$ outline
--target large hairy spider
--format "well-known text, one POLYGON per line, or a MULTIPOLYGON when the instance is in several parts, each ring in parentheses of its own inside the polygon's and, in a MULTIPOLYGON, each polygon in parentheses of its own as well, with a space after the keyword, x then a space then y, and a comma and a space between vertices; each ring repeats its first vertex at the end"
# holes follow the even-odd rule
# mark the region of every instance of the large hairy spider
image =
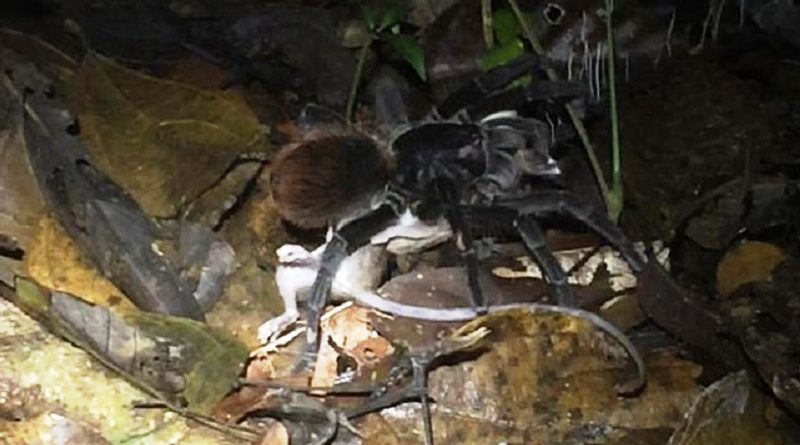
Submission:
MULTIPOLYGON (((549 125, 537 119, 519 116, 515 111, 491 113, 477 122, 441 118, 410 126, 393 139, 385 151, 368 137, 334 136, 306 143, 280 153, 274 163, 271 179, 274 199, 281 215, 296 225, 310 227, 327 225, 332 228, 331 238, 318 257, 318 271, 308 298, 307 352, 301 365, 307 365, 317 347, 320 315, 331 291, 337 271, 349 254, 368 244, 376 234, 412 215, 424 221, 447 220, 465 264, 474 309, 479 313, 486 311, 489 304, 479 285, 475 238, 489 225, 515 231, 542 269, 561 306, 574 306, 575 300, 564 271, 545 244, 545 237, 537 219, 550 212, 565 213, 586 224, 616 247, 635 273, 643 269, 643 260, 620 230, 606 219, 605 215, 564 190, 534 188, 532 179, 546 175, 559 175, 559 168, 548 152, 555 138, 549 125)), ((523 74, 531 73, 538 63, 536 59, 526 56, 506 66, 489 72, 458 91, 439 106, 449 116, 469 103, 504 87, 523 74)), ((502 94, 523 99, 535 98, 542 92, 541 83, 502 94)))

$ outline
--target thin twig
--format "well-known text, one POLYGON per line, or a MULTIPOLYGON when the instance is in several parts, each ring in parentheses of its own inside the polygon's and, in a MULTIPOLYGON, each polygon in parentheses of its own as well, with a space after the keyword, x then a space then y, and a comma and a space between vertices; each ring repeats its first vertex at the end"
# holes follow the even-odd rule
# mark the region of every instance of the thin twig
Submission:
POLYGON ((345 114, 348 126, 351 126, 353 121, 353 113, 359 84, 361 79, 364 64, 370 46, 372 42, 372 38, 371 38, 365 42, 361 48, 358 55, 357 63, 350 89, 345 114))
POLYGON ((607 57, 609 92, 609 105, 611 129, 612 159, 612 187, 611 194, 607 199, 609 218, 616 223, 622 210, 623 194, 621 167, 621 148, 618 122, 619 122, 617 102, 615 67, 615 50, 613 24, 614 0, 605 0, 606 10, 605 9, 607 32, 607 57))
POLYGON ((482 19, 484 42, 487 49, 491 49, 494 45, 493 23, 492 8, 491 0, 481 0, 481 5, 482 19))
POLYGON ((246 386, 273 389, 283 389, 303 393, 318 395, 339 395, 372 394, 382 389, 372 385, 355 385, 345 384, 340 387, 318 386, 320 387, 297 385, 275 381, 268 381, 243 378, 239 380, 239 385, 246 386))
POLYGON ((185 418, 196 422, 204 426, 244 441, 251 442, 255 441, 259 436, 258 432, 242 426, 224 424, 212 418, 186 409, 172 403, 164 399, 159 399, 150 401, 133 403, 133 407, 139 409, 144 409, 163 408, 174 412, 185 418))

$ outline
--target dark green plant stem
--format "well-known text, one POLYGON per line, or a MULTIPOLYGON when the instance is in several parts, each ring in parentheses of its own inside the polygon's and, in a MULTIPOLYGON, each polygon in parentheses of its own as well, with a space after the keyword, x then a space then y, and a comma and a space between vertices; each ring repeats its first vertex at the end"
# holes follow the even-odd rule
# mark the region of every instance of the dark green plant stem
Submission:
POLYGON ((492 8, 492 0, 481 0, 482 21, 484 38, 484 42, 487 49, 491 49, 494 45, 493 21, 492 8))
POLYGON ((622 210, 623 200, 623 191, 621 169, 621 154, 617 100, 616 89, 615 66, 615 49, 613 27, 614 0, 605 0, 605 14, 607 30, 607 37, 608 53, 607 57, 609 92, 609 104, 611 131, 612 157, 612 178, 611 193, 606 200, 610 219, 616 223, 622 210))
MULTIPOLYGON (((582 122, 576 111, 570 104, 566 104, 565 107, 570 119, 580 138, 602 194, 607 208, 610 208, 609 201, 609 189, 585 127, 582 122)), ((530 43, 535 53, 542 58, 546 57, 546 52, 533 31, 532 27, 525 18, 516 0, 507 0, 522 28, 526 38, 530 43)), ((554 68, 547 68, 546 73, 549 79, 554 81, 560 79, 554 68)))
POLYGON ((359 52, 357 60, 357 64, 349 93, 345 114, 348 126, 352 125, 353 121, 353 113, 355 105, 358 88, 361 79, 364 63, 373 39, 371 38, 364 43, 359 52))

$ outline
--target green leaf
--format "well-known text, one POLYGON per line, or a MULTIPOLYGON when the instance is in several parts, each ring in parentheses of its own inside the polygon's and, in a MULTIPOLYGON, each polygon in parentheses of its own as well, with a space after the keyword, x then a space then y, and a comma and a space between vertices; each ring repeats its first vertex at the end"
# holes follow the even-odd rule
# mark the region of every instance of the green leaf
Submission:
POLYGON ((517 38, 522 32, 522 27, 512 10, 508 8, 503 8, 494 12, 492 22, 496 38, 500 46, 506 45, 517 39, 517 38))
POLYGON ((518 37, 506 43, 496 46, 486 51, 480 60, 481 69, 485 71, 504 65, 520 56, 524 53, 524 47, 522 42, 518 37))
POLYGON ((407 16, 407 10, 403 6, 396 4, 388 4, 381 11, 381 21, 377 31, 380 32, 392 27, 405 21, 407 16))
POLYGON ((362 5, 362 14, 364 22, 371 31, 379 33, 406 20, 407 14, 407 9, 401 5, 392 3, 375 7, 367 5, 362 5))
POLYGON ((423 49, 416 40, 408 36, 396 34, 386 34, 382 36, 392 48, 408 62, 414 69, 418 75, 423 81, 427 81, 425 62, 423 49))
POLYGON ((362 16, 365 23, 369 29, 374 31, 377 28, 378 22, 379 11, 372 7, 368 5, 362 5, 362 16))
POLYGON ((15 277, 15 289, 18 300, 24 308, 28 309, 29 316, 32 313, 42 317, 47 316, 50 304, 49 297, 37 284, 21 277, 15 277))

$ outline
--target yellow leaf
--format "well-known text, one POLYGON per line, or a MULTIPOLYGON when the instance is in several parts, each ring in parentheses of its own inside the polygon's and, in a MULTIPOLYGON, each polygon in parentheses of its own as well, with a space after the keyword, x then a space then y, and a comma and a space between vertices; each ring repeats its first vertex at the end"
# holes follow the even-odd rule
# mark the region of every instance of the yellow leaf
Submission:
POLYGON ((786 258, 786 254, 779 248, 767 243, 755 241, 747 241, 729 250, 718 264, 716 275, 716 285, 719 295, 724 298, 729 296, 740 286, 748 283, 767 279, 775 268, 786 258))
POLYGON ((87 301, 106 307, 134 311, 135 307, 110 281, 101 275, 81 253, 79 249, 58 223, 50 217, 45 217, 40 221, 38 231, 30 249, 25 257, 25 269, 29 277, 44 287, 78 296, 87 301))
POLYGON ((130 193, 146 212, 159 217, 175 216, 180 209, 214 184, 240 155, 268 150, 266 129, 241 97, 228 92, 207 90, 176 82, 149 77, 96 55, 88 55, 72 82, 69 95, 71 108, 78 116, 82 138, 87 142, 94 162, 108 175, 130 193))

